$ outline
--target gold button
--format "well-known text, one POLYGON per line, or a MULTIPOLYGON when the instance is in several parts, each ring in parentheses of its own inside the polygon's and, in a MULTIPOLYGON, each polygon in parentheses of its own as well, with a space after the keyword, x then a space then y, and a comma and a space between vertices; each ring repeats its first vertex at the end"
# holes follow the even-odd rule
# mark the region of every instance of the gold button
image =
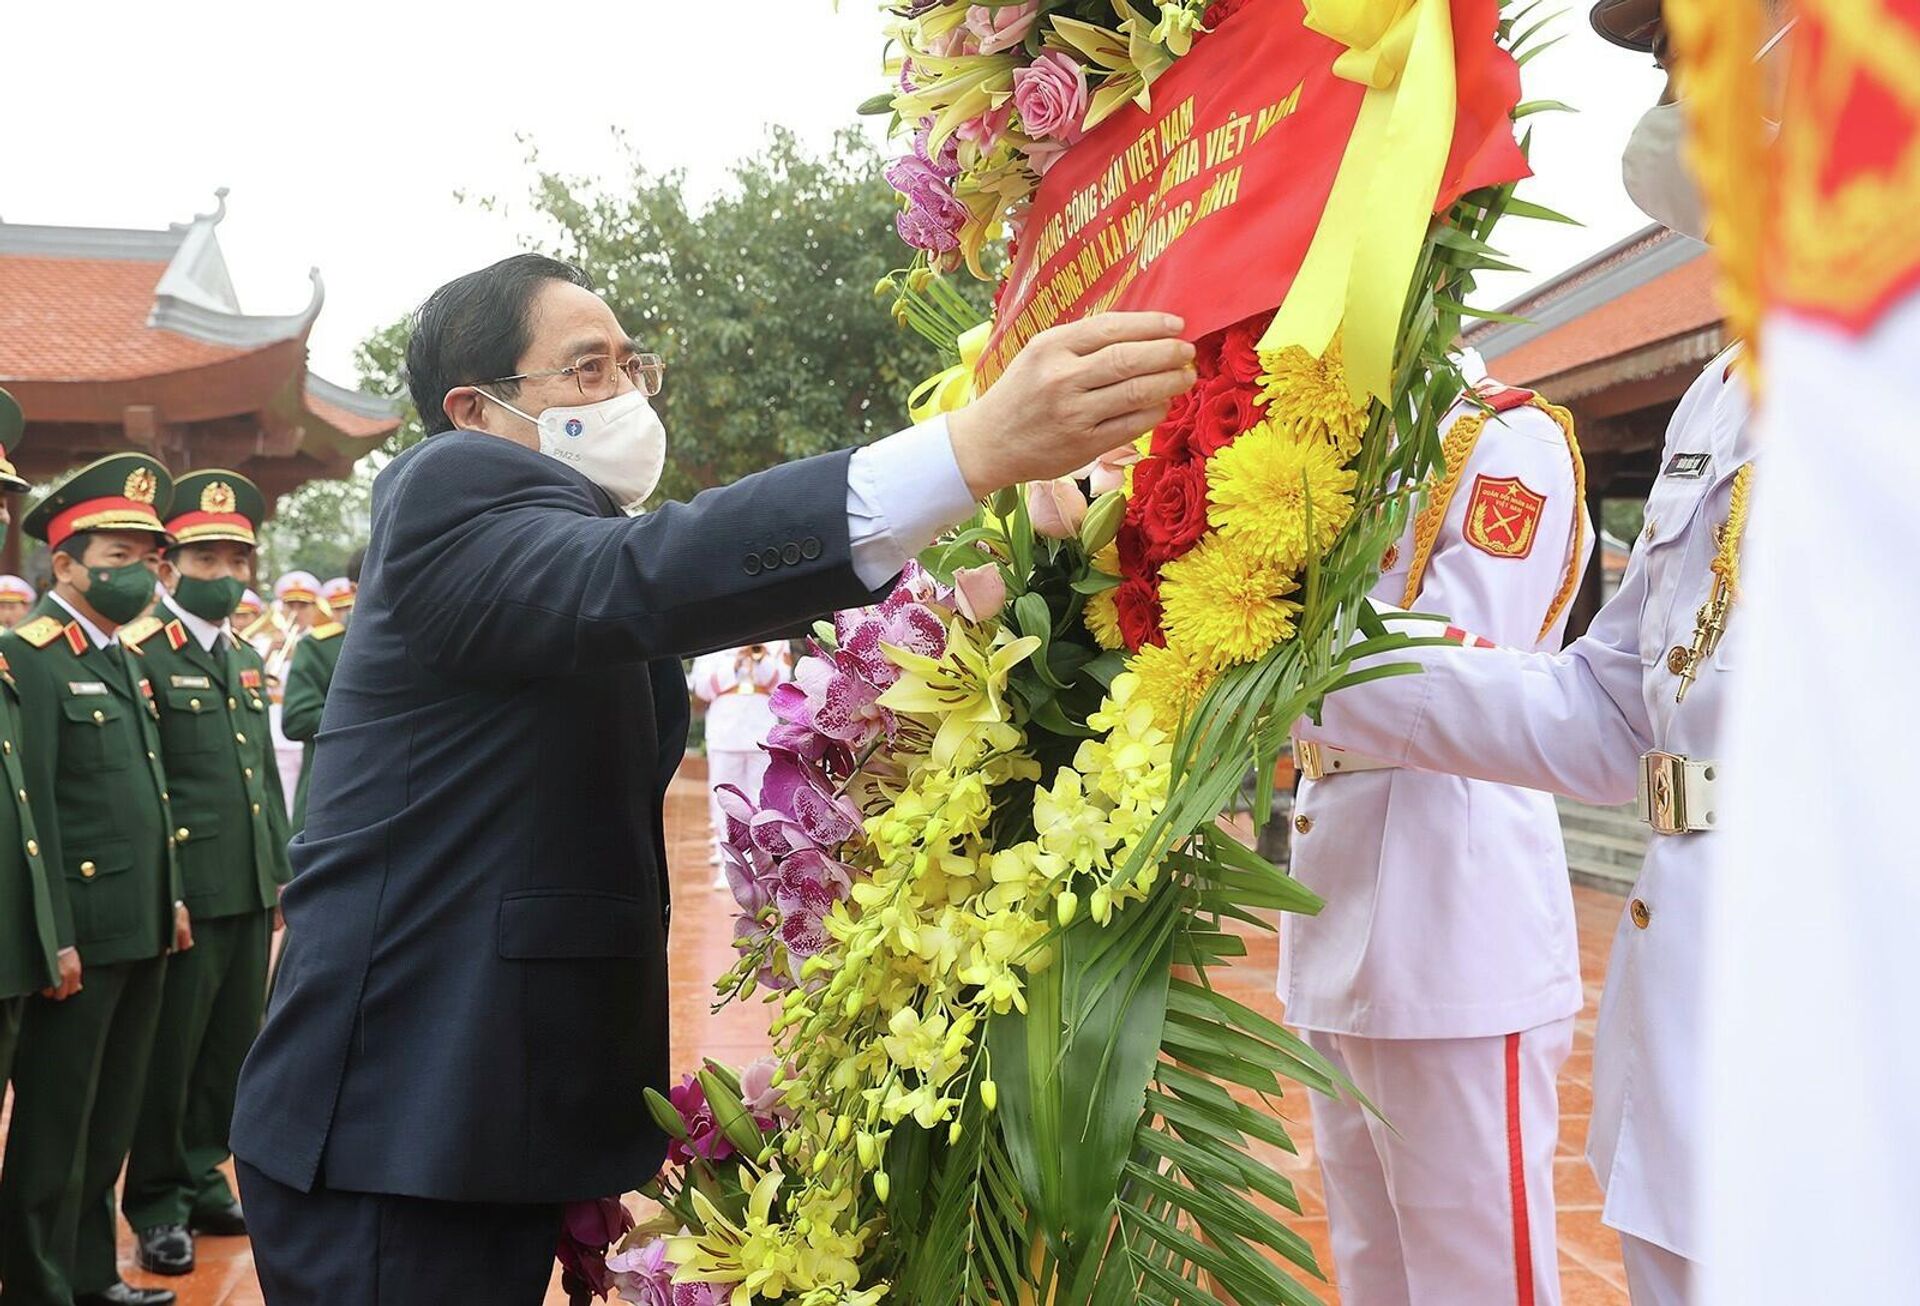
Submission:
POLYGON ((156 755, 153 751, 149 750, 146 755, 150 761, 157 760, 156 755))
POLYGON ((1650 919, 1650 911, 1643 900, 1636 898, 1631 901, 1629 912, 1631 919, 1636 927, 1643 930, 1649 927, 1650 919))
POLYGON ((27 791, 23 788, 17 791, 17 795, 20 802, 24 803, 28 801, 27 791))
POLYGON ((256 698, 250 700, 250 706, 255 710, 260 710, 263 708, 263 704, 260 699, 256 698))
POLYGON ((177 842, 185 843, 190 837, 190 830, 186 827, 179 827, 175 833, 175 838, 177 842))
POLYGON ((80 872, 83 878, 92 878, 96 873, 96 864, 92 861, 83 861, 80 866, 80 872))
POLYGON ((1657 520, 1653 519, 1648 519, 1643 533, 1644 539, 1651 540, 1657 532, 1657 520))
POLYGON ((13 752, 13 746, 10 740, 5 741, 0 741, 0 750, 9 755, 13 752))
POLYGON ((1314 824, 1312 818, 1304 814, 1295 816, 1294 827, 1298 833, 1304 835, 1310 833, 1314 824))
POLYGON ((252 779, 254 774, 252 768, 248 767, 243 769, 244 778, 248 780, 252 779))
POLYGON ((201 706, 201 700, 196 697, 189 700, 189 707, 196 712, 200 710, 201 706))
POLYGON ((237 743, 244 745, 247 741, 245 734, 237 731, 235 736, 237 743))
POLYGON ((262 809, 258 802, 252 804, 251 810, 254 815, 258 815, 262 809))
POLYGON ((1689 659, 1689 650, 1683 646, 1676 645, 1669 651, 1666 661, 1666 666, 1670 673, 1677 676, 1681 674, 1686 670, 1689 659))
POLYGON ((104 722, 105 718, 103 711, 97 709, 92 712, 92 717, 96 724, 100 724, 104 722))
POLYGON ((230 711, 237 709, 237 703, 236 699, 230 696, 227 700, 227 706, 230 711))
POLYGON ((164 789, 160 795, 164 803, 170 801, 170 793, 164 789))
POLYGON ((26 850, 30 856, 39 856, 39 847, 37 840, 29 839, 26 844, 26 850))

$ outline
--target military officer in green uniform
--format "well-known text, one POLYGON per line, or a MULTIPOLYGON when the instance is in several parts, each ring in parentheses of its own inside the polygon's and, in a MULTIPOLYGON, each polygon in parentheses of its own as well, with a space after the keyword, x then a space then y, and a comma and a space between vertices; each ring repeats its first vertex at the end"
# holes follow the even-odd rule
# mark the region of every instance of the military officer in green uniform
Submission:
MULTIPOLYGON (((18 686, 4 660, 0 659, 0 765, 8 795, 0 800, 0 1087, 9 1079, 15 1045, 29 994, 40 993, 58 1001, 78 989, 80 970, 78 951, 73 945, 71 915, 58 919, 27 786, 31 779, 35 799, 45 807, 53 793, 50 777, 28 772, 20 741, 18 686)), ((16 447, 25 425, 20 408, 6 391, 0 388, 0 492, 17 493, 29 487, 14 469, 8 451, 16 447)), ((10 522, 10 511, 0 500, 0 539, 10 522)))
POLYGON ((184 897, 194 922, 195 948, 169 964, 155 1047, 122 1195, 122 1210, 138 1236, 138 1262, 151 1273, 186 1274, 194 1265, 193 1234, 242 1235, 246 1230, 241 1212, 222 1172, 238 1074, 261 1022, 279 889, 289 879, 287 818, 268 720, 264 667, 260 655, 233 635, 227 621, 251 580, 256 530, 266 508, 259 488, 236 472, 215 469, 192 472, 176 481, 166 528, 174 541, 161 574, 167 592, 152 617, 122 632, 122 641, 138 649, 159 708, 161 751, 171 792, 184 897))
POLYGON ((165 1306, 173 1293, 123 1284, 116 1268, 114 1185, 131 1146, 162 1000, 168 955, 193 946, 175 856, 176 827, 162 763, 155 691, 139 651, 114 637, 150 601, 166 538, 161 516, 172 493, 168 470, 144 453, 110 455, 71 474, 26 514, 24 530, 50 547, 53 586, 22 625, 0 637, 0 650, 19 686, 25 751, 54 783, 51 819, 40 829, 58 920, 70 917, 81 968, 81 988, 65 1001, 29 1004, 14 1066, 15 1101, 0 1186, 0 1277, 7 1306, 165 1306))
POLYGON ((302 764, 295 791, 291 828, 297 832, 303 830, 314 749, 314 738, 318 733, 325 701, 350 617, 364 551, 358 549, 349 560, 345 576, 326 582, 320 595, 325 619, 314 625, 295 647, 282 698, 281 730, 287 739, 303 743, 302 764))

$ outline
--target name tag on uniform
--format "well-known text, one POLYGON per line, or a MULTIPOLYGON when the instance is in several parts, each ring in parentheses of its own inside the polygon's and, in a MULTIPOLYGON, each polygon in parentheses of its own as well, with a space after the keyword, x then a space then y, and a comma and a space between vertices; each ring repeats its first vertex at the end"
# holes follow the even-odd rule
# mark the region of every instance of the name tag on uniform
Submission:
POLYGON ((170 680, 172 688, 205 689, 210 689, 210 679, 205 676, 171 675, 170 680))
POLYGON ((1712 457, 1710 453, 1676 453, 1670 460, 1662 475, 1677 479, 1696 479, 1705 475, 1712 465, 1712 457))
POLYGON ((91 681, 89 682, 68 682, 69 693, 74 696, 105 695, 109 692, 104 682, 91 681))

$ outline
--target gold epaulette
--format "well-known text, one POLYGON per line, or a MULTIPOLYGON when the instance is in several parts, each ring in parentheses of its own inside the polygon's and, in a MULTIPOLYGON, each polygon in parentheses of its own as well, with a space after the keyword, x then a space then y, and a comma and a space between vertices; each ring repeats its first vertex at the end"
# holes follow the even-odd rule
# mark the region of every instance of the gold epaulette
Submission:
POLYGON ((117 633, 119 640, 127 647, 139 650, 142 644, 163 628, 164 623, 156 617, 149 615, 121 627, 117 633))
POLYGON ((32 647, 44 648, 62 635, 63 623, 50 616, 42 615, 15 628, 13 632, 32 647))
POLYGON ((345 627, 337 622, 327 622, 312 628, 308 633, 307 638, 319 640, 329 639, 345 633, 345 627))

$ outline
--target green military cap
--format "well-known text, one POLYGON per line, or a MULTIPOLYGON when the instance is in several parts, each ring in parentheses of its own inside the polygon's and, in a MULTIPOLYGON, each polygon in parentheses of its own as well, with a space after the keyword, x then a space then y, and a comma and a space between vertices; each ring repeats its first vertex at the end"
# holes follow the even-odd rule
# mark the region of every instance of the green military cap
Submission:
POLYGON ((173 484, 171 475, 161 462, 141 452, 111 454, 71 473, 30 509, 21 525, 26 534, 55 548, 76 532, 103 530, 150 531, 166 540, 167 534, 161 515, 170 505, 173 484))
POLYGON ((180 544, 220 540, 256 545, 256 532, 265 515, 264 495, 250 479, 236 472, 224 469, 206 469, 188 473, 175 481, 165 529, 180 544))
POLYGON ((1595 31, 1607 41, 1627 49, 1645 53, 1653 52, 1656 35, 1663 25, 1661 0, 1598 0, 1590 12, 1590 20, 1595 31))
POLYGON ((29 487, 28 483, 18 475, 9 452, 16 448, 24 431, 25 421, 21 407, 4 388, 0 388, 0 491, 26 491, 29 487))

